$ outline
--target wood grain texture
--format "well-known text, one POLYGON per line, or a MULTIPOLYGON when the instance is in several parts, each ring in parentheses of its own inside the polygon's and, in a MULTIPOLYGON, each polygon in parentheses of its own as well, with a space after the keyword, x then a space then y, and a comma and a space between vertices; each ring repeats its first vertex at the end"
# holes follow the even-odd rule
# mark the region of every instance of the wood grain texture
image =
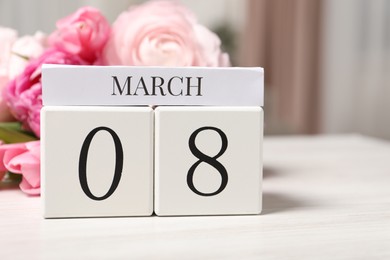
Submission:
POLYGON ((263 214, 256 216, 170 217, 99 218, 77 219, 61 219, 43 220, 41 210, 41 199, 37 197, 29 198, 17 189, 2 186, 0 192, 0 251, 1 259, 300 259, 390 259, 390 143, 353 135, 345 136, 291 137, 274 137, 265 139, 264 150, 265 171, 264 175, 263 214))

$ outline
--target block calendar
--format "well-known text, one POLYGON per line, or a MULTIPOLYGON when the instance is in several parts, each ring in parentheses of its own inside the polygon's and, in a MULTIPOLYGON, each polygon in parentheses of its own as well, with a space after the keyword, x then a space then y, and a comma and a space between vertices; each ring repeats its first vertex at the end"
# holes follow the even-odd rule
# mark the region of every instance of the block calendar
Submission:
POLYGON ((154 213, 158 216, 225 215, 259 214, 261 210, 263 115, 263 70, 259 68, 156 68, 43 65, 43 107, 41 111, 42 125, 42 189, 44 218, 149 216, 154 213))

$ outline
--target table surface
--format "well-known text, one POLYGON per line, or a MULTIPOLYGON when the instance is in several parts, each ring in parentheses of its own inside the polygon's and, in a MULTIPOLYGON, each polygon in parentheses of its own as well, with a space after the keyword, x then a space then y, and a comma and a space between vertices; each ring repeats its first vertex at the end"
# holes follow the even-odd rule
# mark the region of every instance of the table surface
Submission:
POLYGON ((28 197, 16 188, 2 186, 0 192, 0 259, 205 259, 390 259, 390 143, 356 135, 344 136, 280 137, 265 137, 264 149, 263 211, 261 215, 249 216, 160 217, 100 218, 76 219, 59 219, 43 220, 41 212, 41 199, 37 197, 28 197))

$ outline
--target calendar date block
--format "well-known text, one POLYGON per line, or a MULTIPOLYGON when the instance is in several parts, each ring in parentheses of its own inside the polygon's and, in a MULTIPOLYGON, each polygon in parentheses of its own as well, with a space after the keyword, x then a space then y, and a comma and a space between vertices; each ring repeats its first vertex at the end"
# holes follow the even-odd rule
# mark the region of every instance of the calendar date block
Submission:
POLYGON ((155 111, 155 211, 158 216, 179 215, 222 215, 245 214, 260 214, 261 208, 262 154, 261 150, 263 131, 263 110, 259 107, 158 107, 155 111))
POLYGON ((46 106, 41 110, 42 124, 42 169, 44 212, 44 218, 83 217, 126 216, 144 216, 151 215, 153 211, 153 110, 148 107, 116 107, 46 106))

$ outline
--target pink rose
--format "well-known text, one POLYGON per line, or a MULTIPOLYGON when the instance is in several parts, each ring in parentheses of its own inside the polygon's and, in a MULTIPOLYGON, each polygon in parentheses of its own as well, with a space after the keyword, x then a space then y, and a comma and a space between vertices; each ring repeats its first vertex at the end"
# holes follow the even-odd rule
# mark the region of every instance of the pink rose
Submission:
POLYGON ((32 142, 0 145, 0 172, 8 171, 19 174, 22 174, 23 177, 20 186, 21 190, 26 193, 32 195, 40 195, 40 141, 34 141, 32 142))
POLYGON ((18 121, 22 122, 24 128, 28 130, 32 130, 36 136, 40 137, 40 110, 42 106, 42 101, 41 97, 42 93, 41 80, 41 65, 45 63, 50 64, 63 64, 86 65, 86 62, 76 56, 53 49, 49 49, 42 54, 38 59, 31 61, 20 75, 10 82, 4 91, 3 95, 12 113, 18 121))
POLYGON ((0 90, 8 83, 9 77, 9 62, 10 60, 12 47, 17 38, 17 33, 14 29, 0 27, 0 90))
POLYGON ((162 66, 229 66, 229 58, 227 54, 222 52, 220 48, 221 43, 218 37, 202 25, 198 24, 193 13, 183 6, 178 3, 169 1, 151 1, 142 5, 136 6, 121 14, 114 23, 112 29, 110 38, 105 48, 103 56, 103 63, 111 65, 162 66))
POLYGON ((14 78, 21 73, 22 73, 28 62, 32 59, 38 58, 45 50, 48 46, 47 43, 47 39, 46 35, 39 31, 32 36, 29 35, 18 38, 15 42, 12 47, 12 53, 10 59, 9 69, 9 73, 10 79, 14 78))
POLYGON ((46 37, 42 32, 37 32, 32 36, 27 35, 19 38, 17 38, 17 33, 14 29, 0 27, 0 90, 4 88, 7 83, 23 71, 30 59, 38 58, 44 51, 47 46, 46 41, 46 37))
MULTIPOLYGON (((46 47, 46 36, 38 31, 34 36, 24 36, 20 38, 17 38, 17 32, 8 28, 0 28, 0 93, 9 82, 24 70, 25 67, 30 59, 36 58, 41 55, 46 47)), ((0 121, 9 121, 13 119, 6 104, 0 94, 0 121)))
POLYGON ((110 26, 106 19, 97 9, 90 7, 84 7, 69 16, 62 19, 57 22, 57 30, 52 33, 49 38, 50 44, 59 50, 72 54, 77 55, 86 61, 92 64, 100 57, 103 49, 108 39, 110 31, 110 26))
MULTIPOLYGON (((12 47, 17 38, 17 32, 9 28, 0 27, 0 93, 5 86, 6 86, 9 81, 9 65, 11 54, 12 47)), ((0 94, 0 121, 8 121, 12 119, 12 117, 0 94)))

